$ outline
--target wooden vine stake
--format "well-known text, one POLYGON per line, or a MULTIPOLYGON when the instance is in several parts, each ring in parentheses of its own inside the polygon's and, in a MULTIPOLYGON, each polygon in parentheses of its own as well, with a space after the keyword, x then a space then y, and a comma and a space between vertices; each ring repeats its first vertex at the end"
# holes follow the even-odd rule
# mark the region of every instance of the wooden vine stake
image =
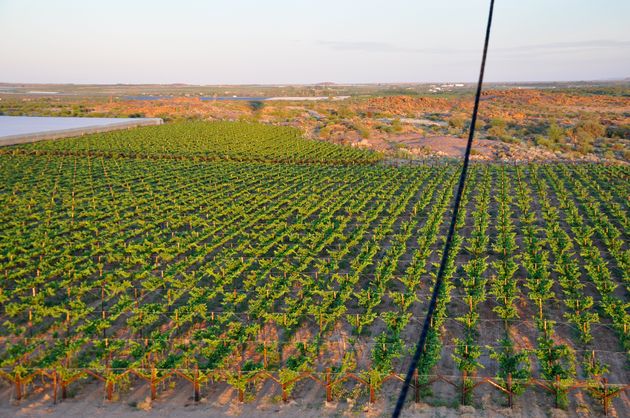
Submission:
POLYGON ((196 365, 195 368, 194 378, 193 382, 194 396, 194 401, 199 403, 200 399, 200 393, 199 376, 199 372, 198 365, 196 365))
POLYGON ((607 378, 603 378, 602 383, 603 381, 603 403, 604 415, 608 417, 609 401, 610 401, 608 393, 608 380, 607 378))
POLYGON ((15 377, 16 401, 21 401, 22 397, 22 389, 21 378, 19 373, 17 373, 15 377))
POLYGON ((419 379, 418 372, 417 368, 415 369, 414 370, 413 377, 414 393, 414 397, 415 403, 419 403, 420 401, 420 396, 419 379))
POLYGON ((508 403, 509 407, 512 408, 513 408, 513 400, 512 381, 512 374, 508 372, 507 381, 508 403))
MULTIPOLYGON (((68 382, 64 379, 62 378, 60 384, 61 382, 61 396, 62 400, 68 399, 67 398, 67 388, 68 382)), ((67 368, 69 368, 70 364, 70 355, 68 352, 65 359, 66 367, 67 368)))
POLYGON ((157 389, 156 385, 157 379, 157 370, 153 366, 151 373, 151 384, 150 382, 151 390, 151 400, 153 400, 157 399, 157 389))
POLYGON ((57 404, 57 394, 58 390, 57 375, 56 371, 53 371, 52 373, 53 385, 53 404, 57 404))
MULTIPOLYGON (((243 388, 242 388, 239 383, 238 394, 238 401, 241 403, 245 402, 244 401, 244 392, 243 388)), ((242 378, 242 373, 239 366, 238 375, 238 376, 239 382, 240 382, 242 378)))
POLYGON ((288 394, 286 388, 286 383, 282 383, 281 385, 282 395, 282 401, 285 403, 289 402, 288 401, 288 394))
POLYGON ((326 384, 326 401, 328 402, 332 402, 332 388, 331 373, 331 369, 327 367, 325 380, 326 384))
POLYGON ((264 367, 266 370, 268 366, 267 353, 267 348, 266 341, 264 341, 263 344, 263 361, 264 367))
POLYGON ((60 383, 61 383, 61 399, 63 400, 67 399, 67 382, 62 379, 60 383))
POLYGON ((109 379, 106 382, 106 397, 108 401, 112 401, 113 397, 113 393, 114 385, 113 380, 109 379))

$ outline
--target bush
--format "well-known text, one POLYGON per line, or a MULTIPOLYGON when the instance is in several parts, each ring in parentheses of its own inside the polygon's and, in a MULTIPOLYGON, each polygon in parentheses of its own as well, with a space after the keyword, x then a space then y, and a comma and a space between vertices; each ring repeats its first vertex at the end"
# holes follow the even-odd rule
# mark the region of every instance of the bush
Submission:
POLYGON ((578 131, 576 134, 576 151, 582 154, 586 154, 590 153, 594 151, 594 146, 593 146, 595 139, 589 132, 585 131, 578 131))
POLYGON ((506 127, 507 125, 505 121, 501 119, 496 118, 491 120, 487 126, 489 126, 487 133, 488 133, 488 137, 492 139, 499 140, 503 138, 509 136, 506 127))
POLYGON ((630 139, 630 125, 623 125, 619 126, 609 126, 606 130, 606 137, 611 138, 617 138, 630 139))
POLYGON ((594 120, 588 120, 577 123, 576 130, 586 132, 595 138, 604 136, 606 132, 606 127, 598 121, 594 120))
POLYGON ((391 127, 394 132, 401 132, 403 128, 401 123, 399 119, 397 118, 398 119, 394 119, 391 124, 391 127))
POLYGON ((537 146, 543 147, 549 149, 554 149, 555 145, 550 139, 539 135, 535 137, 534 141, 537 146))
POLYGON ((547 135, 549 139, 552 143, 558 143, 565 139, 566 133, 564 129, 560 127, 555 123, 552 123, 549 127, 547 131, 547 135))
POLYGON ((463 129, 467 120, 463 117, 458 115, 455 116, 452 116, 448 121, 449 126, 453 128, 459 129, 463 129))
POLYGON ((370 130, 365 126, 361 124, 355 122, 354 127, 358 132, 361 137, 362 138, 366 139, 370 137, 370 130))

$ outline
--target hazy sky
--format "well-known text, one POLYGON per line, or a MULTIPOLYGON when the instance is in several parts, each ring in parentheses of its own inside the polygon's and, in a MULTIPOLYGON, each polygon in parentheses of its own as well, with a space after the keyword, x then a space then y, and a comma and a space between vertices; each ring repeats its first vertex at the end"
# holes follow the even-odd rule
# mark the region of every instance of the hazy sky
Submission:
MULTIPOLYGON (((0 0, 0 82, 147 83, 191 83, 200 84, 273 83, 473 81, 477 76, 489 0, 197 0, 0 0)), ((495 17, 487 68, 487 81, 579 80, 630 77, 630 0, 496 0, 495 17)))

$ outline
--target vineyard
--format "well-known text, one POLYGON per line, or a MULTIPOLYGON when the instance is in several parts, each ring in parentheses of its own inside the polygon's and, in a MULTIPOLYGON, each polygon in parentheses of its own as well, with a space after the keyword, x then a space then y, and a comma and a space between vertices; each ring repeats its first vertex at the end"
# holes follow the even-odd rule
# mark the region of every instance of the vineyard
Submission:
POLYGON ((346 164, 355 164, 375 162, 380 159, 380 154, 347 147, 340 147, 327 142, 303 139, 299 129, 248 123, 220 122, 208 123, 204 122, 173 123, 156 129, 152 127, 72 138, 64 139, 53 142, 42 142, 31 144, 21 149, 54 152, 58 154, 89 154, 95 156, 119 156, 153 158, 194 158, 204 160, 233 160, 238 161, 346 164))
MULTIPOLYGON (((427 309, 460 168, 454 164, 392 166, 378 163, 382 156, 371 152, 303 139, 293 128, 227 122, 211 123, 194 122, 143 128, 0 149, 0 376, 6 396, 17 402, 43 387, 56 402, 80 392, 88 382, 101 381, 105 400, 123 397, 132 385, 143 381, 154 400, 174 384, 198 401, 217 385, 233 391, 233 402, 250 402, 270 382, 280 400, 298 399, 309 391, 320 391, 321 403, 356 398, 360 403, 389 402, 397 394, 427 309)), ((542 164, 518 165, 480 164, 471 166, 444 286, 428 338, 427 351, 413 381, 414 401, 476 404, 486 395, 497 405, 523 405, 527 395, 551 408, 584 409, 596 414, 624 411, 630 401, 628 368, 630 359, 630 269, 629 222, 630 170, 627 166, 542 164)))

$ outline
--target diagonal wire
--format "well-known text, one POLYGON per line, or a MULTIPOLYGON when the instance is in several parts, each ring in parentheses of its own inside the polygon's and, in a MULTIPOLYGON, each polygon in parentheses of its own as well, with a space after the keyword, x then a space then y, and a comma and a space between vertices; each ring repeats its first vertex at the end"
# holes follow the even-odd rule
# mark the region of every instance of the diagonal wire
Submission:
POLYGON ((402 388, 394 411, 392 415, 395 418, 399 417, 405 402, 414 372, 424 351, 427 336, 436 306, 438 296, 441 290, 443 282, 443 278, 450 252, 461 200, 465 185, 478 111, 482 87, 491 26, 494 6, 494 0, 490 0, 490 5, 481 64, 470 128, 464 160, 450 225, 440 265, 432 294, 431 301, 423 325, 422 331, 419 339, 402 388))

